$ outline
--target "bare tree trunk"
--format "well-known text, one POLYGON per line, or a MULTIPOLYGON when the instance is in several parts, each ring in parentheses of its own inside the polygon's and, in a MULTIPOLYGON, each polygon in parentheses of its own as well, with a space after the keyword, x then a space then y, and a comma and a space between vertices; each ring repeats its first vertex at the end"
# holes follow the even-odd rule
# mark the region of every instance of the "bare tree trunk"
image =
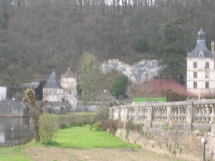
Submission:
POLYGON ((34 134, 34 138, 36 142, 40 142, 39 127, 39 117, 42 113, 42 109, 45 105, 47 102, 48 101, 43 101, 40 105, 40 106, 37 105, 36 100, 36 96, 35 92, 31 89, 27 89, 25 92, 25 97, 23 99, 24 102, 28 103, 30 109, 30 113, 31 117, 30 124, 33 129, 34 134))

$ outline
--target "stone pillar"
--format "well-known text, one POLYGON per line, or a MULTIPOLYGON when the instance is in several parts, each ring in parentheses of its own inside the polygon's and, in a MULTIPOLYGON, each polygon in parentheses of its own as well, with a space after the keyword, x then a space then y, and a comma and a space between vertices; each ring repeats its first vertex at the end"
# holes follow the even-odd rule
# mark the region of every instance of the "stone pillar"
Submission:
POLYGON ((138 117, 139 107, 135 107, 135 114, 134 121, 138 121, 138 117))
POLYGON ((171 115, 171 111, 172 107, 167 107, 167 124, 170 125, 172 124, 171 115))
POLYGON ((187 129, 189 129, 190 130, 192 126, 193 118, 193 102, 188 102, 186 110, 186 115, 187 129))
POLYGON ((152 105, 149 107, 148 108, 147 120, 146 127, 151 127, 153 118, 153 106, 152 105))

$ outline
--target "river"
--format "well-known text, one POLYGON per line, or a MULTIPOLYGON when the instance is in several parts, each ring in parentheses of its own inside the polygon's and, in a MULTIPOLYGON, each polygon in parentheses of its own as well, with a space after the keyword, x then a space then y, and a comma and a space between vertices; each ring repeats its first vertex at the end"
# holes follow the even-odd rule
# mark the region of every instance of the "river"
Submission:
POLYGON ((29 124, 30 117, 18 118, 12 118, 0 117, 0 146, 5 145, 11 145, 20 141, 24 140, 33 136, 33 132, 31 127, 30 126, 30 122, 29 124))

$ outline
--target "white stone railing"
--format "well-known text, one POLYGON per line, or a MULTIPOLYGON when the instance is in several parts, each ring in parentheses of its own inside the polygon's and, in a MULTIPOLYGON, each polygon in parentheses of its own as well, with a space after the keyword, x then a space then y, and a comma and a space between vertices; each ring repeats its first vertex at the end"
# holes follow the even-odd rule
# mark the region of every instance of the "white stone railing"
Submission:
POLYGON ((168 123, 172 124, 177 123, 187 123, 191 124, 194 123, 209 124, 214 123, 215 119, 215 99, 211 100, 203 100, 187 101, 177 102, 155 103, 150 103, 134 104, 130 104, 119 106, 110 107, 110 118, 113 119, 118 119, 122 121, 132 120, 136 122, 143 123, 149 123, 153 122, 168 123))

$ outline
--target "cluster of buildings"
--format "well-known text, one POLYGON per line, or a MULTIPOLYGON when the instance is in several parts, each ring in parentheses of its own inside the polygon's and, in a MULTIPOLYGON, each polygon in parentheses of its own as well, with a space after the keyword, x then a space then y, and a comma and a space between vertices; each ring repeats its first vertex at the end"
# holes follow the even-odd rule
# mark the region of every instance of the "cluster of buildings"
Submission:
POLYGON ((61 75, 61 81, 59 82, 56 75, 54 71, 51 74, 45 85, 43 87, 43 95, 42 99, 43 101, 46 100, 49 102, 68 102, 72 105, 77 105, 77 87, 76 89, 77 83, 77 76, 68 68, 66 72, 61 75))

